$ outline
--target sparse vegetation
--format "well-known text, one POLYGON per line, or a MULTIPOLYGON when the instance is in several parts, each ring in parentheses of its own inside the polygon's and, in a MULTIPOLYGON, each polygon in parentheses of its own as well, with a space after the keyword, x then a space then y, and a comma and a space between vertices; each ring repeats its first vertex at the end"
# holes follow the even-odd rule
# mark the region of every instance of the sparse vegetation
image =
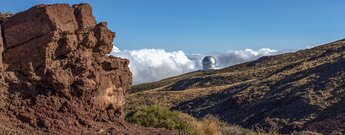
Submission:
POLYGON ((200 120, 197 119, 187 114, 176 111, 170 111, 169 109, 157 106, 143 106, 137 108, 130 112, 126 116, 126 121, 132 123, 142 125, 146 127, 161 128, 165 128, 171 130, 178 131, 190 135, 278 135, 274 132, 270 133, 258 132, 242 128, 239 126, 228 125, 227 123, 220 121, 217 117, 210 115, 206 116, 200 120))
POLYGON ((209 72, 198 71, 165 79, 160 81, 138 85, 132 87, 132 92, 126 96, 128 105, 125 107, 130 110, 136 106, 147 105, 157 105, 185 112, 198 118, 202 119, 205 115, 210 114, 219 116, 228 122, 245 126, 262 128, 268 131, 272 129, 287 133, 291 133, 297 130, 316 131, 328 134, 345 133, 344 128, 345 115, 344 111, 345 93, 344 86, 345 68, 345 40, 341 40, 324 45, 292 53, 263 57, 257 60, 209 72))
POLYGON ((161 128, 165 128, 171 130, 187 132, 189 132, 190 128, 186 121, 183 121, 180 116, 181 115, 179 112, 175 111, 170 111, 169 109, 157 106, 142 106, 144 107, 139 107, 130 112, 126 115, 126 121, 132 123, 138 124, 146 127, 161 128))
POLYGON ((203 96, 209 95, 213 93, 218 92, 230 86, 226 85, 223 85, 225 86, 221 86, 206 88, 199 88, 191 89, 180 91, 158 91, 154 90, 146 91, 141 91, 143 92, 129 94, 126 96, 127 106, 126 105, 127 110, 131 110, 139 106, 144 106, 157 105, 163 107, 169 108, 179 103, 183 102, 188 101, 191 99, 203 96))

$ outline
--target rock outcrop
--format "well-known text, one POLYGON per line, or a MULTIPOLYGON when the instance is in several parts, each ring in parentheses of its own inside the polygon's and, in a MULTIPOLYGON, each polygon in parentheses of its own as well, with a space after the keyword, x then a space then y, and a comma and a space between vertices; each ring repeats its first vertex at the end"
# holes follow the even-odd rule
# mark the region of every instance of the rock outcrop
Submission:
POLYGON ((107 28, 107 23, 103 22, 97 24, 92 12, 90 5, 86 4, 73 5, 72 7, 67 4, 56 4, 54 5, 38 5, 33 7, 26 11, 22 12, 16 14, 1 25, 0 48, 1 57, 0 62, 1 67, 0 120, 0 132, 14 132, 14 134, 23 134, 31 130, 38 133, 47 132, 54 134, 76 134, 85 133, 89 134, 104 133, 131 134, 152 134, 163 132, 162 130, 148 129, 133 125, 129 125, 124 122, 124 117, 125 93, 129 88, 132 82, 131 73, 128 67, 129 61, 108 55, 112 50, 115 33, 111 31, 107 28), (11 126, 18 128, 13 130, 11 126))

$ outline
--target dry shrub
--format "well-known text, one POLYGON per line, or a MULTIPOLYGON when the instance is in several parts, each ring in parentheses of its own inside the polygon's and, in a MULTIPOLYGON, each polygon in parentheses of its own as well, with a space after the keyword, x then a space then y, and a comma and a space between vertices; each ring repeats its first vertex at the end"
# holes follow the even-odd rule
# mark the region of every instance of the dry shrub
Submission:
POLYGON ((199 120, 198 120, 191 116, 187 114, 181 113, 180 118, 184 121, 189 125, 191 130, 188 130, 190 131, 186 134, 195 135, 221 135, 221 128, 223 124, 222 123, 218 118, 210 115, 205 116, 203 119, 199 120))
POLYGON ((263 131, 254 131, 247 129, 241 127, 236 125, 230 125, 226 123, 221 121, 220 119, 216 117, 211 115, 207 115, 203 118, 201 120, 197 120, 197 119, 189 115, 184 113, 180 113, 180 117, 184 122, 188 124, 190 129, 186 134, 191 135, 279 135, 279 133, 275 132, 271 132, 267 133, 263 131))
POLYGON ((197 122, 197 119, 189 115, 184 113, 180 113, 180 119, 182 120, 189 125, 190 130, 187 132, 185 132, 189 135, 203 135, 202 131, 198 130, 200 129, 200 124, 198 120, 197 122))
POLYGON ((220 134, 220 131, 222 123, 218 118, 211 115, 208 115, 204 117, 201 122, 201 128, 203 131, 205 135, 215 135, 220 134))
MULTIPOLYGON (((258 129, 255 131, 243 128, 239 126, 235 125, 230 125, 226 123, 221 121, 220 119, 216 117, 211 115, 207 115, 203 118, 199 120, 187 114, 176 111, 170 111, 169 109, 157 106, 143 106, 145 107, 140 107, 127 114, 126 119, 129 122, 139 124, 147 127, 164 128, 177 131, 182 132, 188 135, 279 135, 279 133, 273 131, 268 133, 263 130, 258 129)), ((300 135, 320 135, 318 134, 311 134, 311 132, 297 132, 293 134, 300 135)))

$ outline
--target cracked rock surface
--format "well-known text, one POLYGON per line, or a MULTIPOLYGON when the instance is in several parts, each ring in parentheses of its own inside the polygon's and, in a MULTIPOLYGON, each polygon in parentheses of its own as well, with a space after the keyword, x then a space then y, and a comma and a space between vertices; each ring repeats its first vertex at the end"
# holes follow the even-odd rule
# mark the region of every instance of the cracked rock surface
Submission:
POLYGON ((124 59, 107 55, 112 50, 115 33, 111 31, 107 28, 107 23, 103 22, 97 24, 93 15, 90 5, 86 4, 73 5, 72 7, 67 4, 57 4, 53 5, 37 5, 25 11, 16 14, 1 25, 0 48, 0 89, 0 133, 19 134, 25 134, 29 133, 42 134, 48 133, 53 134, 108 134, 158 134, 162 133, 167 134, 171 134, 167 131, 159 129, 151 129, 125 123, 124 118, 125 94, 132 82, 131 73, 128 67, 129 61, 124 59))

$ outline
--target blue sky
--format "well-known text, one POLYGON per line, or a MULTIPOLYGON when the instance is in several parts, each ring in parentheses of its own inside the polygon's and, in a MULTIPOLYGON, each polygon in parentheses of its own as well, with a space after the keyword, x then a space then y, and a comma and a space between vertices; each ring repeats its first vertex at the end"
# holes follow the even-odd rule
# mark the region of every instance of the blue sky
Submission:
POLYGON ((29 8, 37 4, 60 3, 69 3, 71 4, 84 2, 89 3, 93 6, 94 14, 98 21, 104 21, 108 22, 109 28, 117 33, 115 44, 118 48, 122 49, 135 50, 145 48, 160 48, 169 51, 181 50, 187 53, 191 53, 222 52, 226 50, 240 50, 248 48, 254 49, 269 48, 280 50, 292 50, 303 49, 307 46, 313 46, 344 38, 345 38, 345 0, 334 0, 330 1, 322 0, 255 0, 176 0, 101 0, 97 1, 79 0, 72 1, 64 0, 0 0, 0 11, 5 11, 18 12, 29 8))

